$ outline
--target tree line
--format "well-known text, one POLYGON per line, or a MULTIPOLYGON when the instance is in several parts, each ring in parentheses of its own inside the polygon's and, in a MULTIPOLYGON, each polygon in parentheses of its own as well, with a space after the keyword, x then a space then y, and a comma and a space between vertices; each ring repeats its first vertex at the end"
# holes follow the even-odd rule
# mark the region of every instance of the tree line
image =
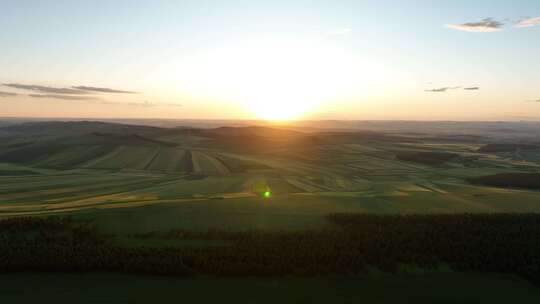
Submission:
POLYGON ((398 272, 403 265, 433 270, 443 265, 459 271, 491 272, 516 274, 540 284, 540 215, 530 214, 397 215, 393 216, 347 214, 334 214, 327 217, 336 226, 331 229, 304 231, 239 231, 212 230, 202 232, 183 230, 166 231, 135 235, 144 245, 144 239, 223 240, 223 244, 201 247, 166 247, 152 248, 143 246, 129 247, 121 246, 112 235, 100 234, 91 222, 82 222, 60 217, 38 218, 16 218, 0 221, 0 271, 57 271, 70 272, 105 271, 183 276, 198 275, 233 276, 276 276, 359 275, 364 274, 374 268, 388 272, 398 272))

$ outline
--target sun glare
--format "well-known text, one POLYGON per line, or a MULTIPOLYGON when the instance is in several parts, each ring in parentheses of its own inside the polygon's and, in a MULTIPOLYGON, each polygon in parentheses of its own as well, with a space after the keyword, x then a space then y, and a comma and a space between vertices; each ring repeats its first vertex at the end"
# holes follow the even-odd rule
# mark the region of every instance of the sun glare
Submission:
POLYGON ((352 55, 339 48, 317 44, 304 44, 294 41, 278 40, 253 43, 241 46, 218 48, 204 54, 204 68, 198 67, 199 78, 201 83, 197 85, 200 89, 213 93, 217 98, 223 98, 239 102, 257 118, 271 120, 290 120, 306 116, 317 110, 321 103, 352 91, 357 81, 351 72, 358 68, 352 55))

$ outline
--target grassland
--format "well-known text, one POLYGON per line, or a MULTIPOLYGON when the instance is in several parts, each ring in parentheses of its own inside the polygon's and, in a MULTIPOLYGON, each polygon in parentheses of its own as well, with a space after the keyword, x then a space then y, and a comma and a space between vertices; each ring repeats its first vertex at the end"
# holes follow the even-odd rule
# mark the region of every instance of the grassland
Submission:
POLYGON ((95 218, 104 228, 126 226, 125 232, 131 230, 190 227, 203 229, 228 226, 232 229, 292 229, 313 228, 325 224, 324 215, 336 212, 392 214, 413 213, 428 214, 433 213, 540 212, 540 191, 526 189, 500 188, 468 183, 473 179, 493 174, 538 172, 540 157, 531 148, 521 153, 509 153, 508 148, 524 149, 535 145, 495 145, 467 139, 447 141, 427 136, 401 136, 372 133, 310 133, 258 127, 204 129, 171 129, 82 122, 68 123, 70 128, 62 128, 60 123, 13 126, 7 127, 6 144, 0 147, 0 217, 29 215, 72 214, 78 217, 95 218), (268 190, 273 194, 270 199, 261 198, 261 193, 268 190))
MULTIPOLYGON (((496 138, 483 137, 388 134, 372 132, 318 132, 256 127, 204 129, 174 128, 169 129, 86 122, 10 126, 3 128, 0 146, 0 219, 31 216, 69 216, 77 220, 91 221, 100 232, 115 235, 122 244, 153 246, 186 246, 185 240, 175 241, 149 238, 141 239, 134 235, 180 230, 195 232, 218 230, 233 232, 253 231, 292 232, 331 229, 336 225, 327 219, 329 214, 391 214, 540 213, 540 191, 527 187, 514 187, 512 183, 489 184, 470 182, 492 176, 536 176, 540 169, 540 153, 535 143, 522 144, 498 143, 496 138)), ((378 278, 361 283, 355 279, 342 282, 347 293, 354 288, 376 289, 385 284, 407 286, 399 276, 391 278, 378 278)), ((527 289, 526 285, 498 278, 462 275, 479 281, 478 289, 491 284, 506 284, 513 294, 527 289)), ((299 300, 324 299, 325 295, 311 297, 305 293, 308 285, 331 284, 324 280, 293 282, 279 281, 276 286, 297 286, 299 300)), ((448 280, 466 292, 466 285, 460 285, 462 273, 433 275, 440 283, 448 280)), ((185 286, 229 284, 244 284, 241 280, 219 281, 203 279, 189 282, 185 286)), ((251 282, 253 290, 266 290, 270 281, 251 282)), ((189 246, 200 247, 217 245, 206 241, 189 241, 189 246)), ((436 290, 447 291, 433 288, 433 292, 418 300, 438 299, 436 290)), ((408 279, 426 281, 428 275, 408 279)), ((506 298, 501 294, 491 302, 506 298)), ((405 298, 409 288, 403 287, 405 298)))

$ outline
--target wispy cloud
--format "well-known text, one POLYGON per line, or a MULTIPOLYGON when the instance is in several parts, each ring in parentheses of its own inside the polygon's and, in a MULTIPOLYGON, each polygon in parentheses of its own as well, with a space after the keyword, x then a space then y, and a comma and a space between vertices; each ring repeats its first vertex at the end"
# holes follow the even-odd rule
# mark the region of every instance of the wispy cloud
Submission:
POLYGON ((101 87, 85 86, 61 87, 53 87, 38 85, 33 85, 14 83, 6 83, 2 85, 9 87, 24 90, 32 91, 40 93, 51 94, 81 95, 96 93, 110 93, 133 94, 137 94, 138 92, 129 91, 109 88, 101 87))
POLYGON ((31 85, 12 83, 8 83, 6 84, 2 84, 5 86, 18 89, 25 90, 33 91, 41 93, 56 94, 64 94, 81 95, 88 94, 88 92, 76 89, 68 88, 62 88, 45 86, 37 85, 31 85))
POLYGON ((500 21, 495 20, 491 18, 487 18, 477 22, 469 22, 461 24, 446 24, 445 27, 449 28, 462 31, 473 32, 497 32, 502 30, 504 23, 500 21))
POLYGON ((138 92, 128 91, 115 89, 109 88, 100 87, 84 86, 75 86, 71 88, 73 88, 79 90, 92 92, 105 93, 112 93, 131 94, 138 94, 138 92))
MULTIPOLYGON (((89 102, 98 101, 102 104, 117 105, 141 107, 168 106, 182 106, 178 104, 169 104, 165 103, 161 104, 152 103, 147 101, 141 102, 136 101, 124 102, 109 101, 99 98, 100 94, 139 94, 139 92, 129 91, 103 87, 85 86, 59 87, 54 87, 38 85, 14 83, 5 83, 4 86, 12 88, 34 92, 35 93, 24 95, 32 98, 45 99, 54 99, 76 101, 84 101, 89 102)), ((0 97, 18 96, 20 94, 0 91, 0 97)))
POLYGON ((477 87, 465 87, 464 90, 478 90, 481 88, 477 87))
POLYGON ((461 88, 462 87, 457 86, 455 87, 445 87, 429 89, 425 90, 425 92, 445 92, 449 90, 453 90, 461 88))
POLYGON ((3 91, 0 91, 0 97, 14 97, 18 95, 17 93, 7 92, 3 91))
POLYGON ((157 104, 146 101, 142 102, 126 102, 128 103, 123 102, 107 101, 103 101, 102 104, 109 105, 117 105, 126 106, 145 107, 152 107, 157 106, 157 104))
POLYGON ((142 102, 130 102, 126 104, 130 106, 147 107, 152 107, 157 106, 156 104, 148 102, 149 101, 146 101, 142 102))
POLYGON ((465 31, 470 32, 498 32, 503 30, 505 23, 514 24, 514 27, 519 28, 523 28, 536 26, 540 25, 540 17, 536 17, 532 18, 527 18, 516 21, 512 21, 512 20, 508 18, 501 21, 491 18, 487 18, 482 20, 478 22, 469 22, 461 24, 446 24, 445 27, 457 30, 465 31))
POLYGON ((537 17, 533 18, 529 18, 521 20, 517 23, 516 22, 515 27, 521 28, 537 26, 540 25, 540 17, 537 17))
POLYGON ((83 101, 98 100, 100 99, 96 97, 86 96, 74 96, 70 95, 54 94, 30 94, 28 96, 33 98, 37 98, 58 99, 64 100, 83 101))
POLYGON ((182 107, 182 105, 181 104, 173 103, 153 103, 148 101, 140 102, 124 102, 106 101, 102 101, 101 104, 108 105, 132 106, 135 107, 150 107, 165 106, 178 107, 182 107))

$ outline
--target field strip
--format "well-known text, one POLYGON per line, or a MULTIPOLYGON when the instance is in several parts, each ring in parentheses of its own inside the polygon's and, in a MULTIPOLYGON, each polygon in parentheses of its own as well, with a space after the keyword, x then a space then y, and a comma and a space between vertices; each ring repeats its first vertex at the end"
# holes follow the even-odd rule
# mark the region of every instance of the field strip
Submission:
MULTIPOLYGON (((204 198, 187 198, 177 199, 155 200, 149 200, 124 202, 93 204, 73 206, 65 206, 68 208, 48 209, 44 209, 44 205, 32 205, 37 208, 34 210, 22 211, 30 208, 20 208, 14 207, 15 212, 9 212, 8 208, 13 206, 4 206, 0 207, 0 210, 6 210, 6 212, 0 212, 0 218, 5 217, 40 215, 64 213, 75 212, 87 210, 106 209, 128 208, 148 206, 149 205, 177 203, 207 201, 212 199, 206 197, 204 198)), ((225 197, 222 199, 231 199, 252 197, 254 196, 247 196, 235 197, 237 196, 229 197, 225 197)))
POLYGON ((441 185, 445 185, 457 187, 462 187, 476 189, 488 189, 493 192, 500 193, 536 193, 540 191, 537 191, 528 189, 506 188, 495 187, 476 185, 466 184, 462 184, 453 182, 437 181, 436 183, 441 185))
POLYGON ((227 175, 230 174, 230 170, 219 160, 212 156, 207 154, 203 154, 209 161, 219 173, 223 175, 227 175))
POLYGON ((94 183, 88 186, 71 187, 51 188, 53 189, 30 191, 31 192, 20 191, 12 193, 6 194, 0 194, 0 199, 22 199, 30 197, 45 195, 66 194, 66 195, 80 193, 84 191, 90 191, 109 188, 115 188, 149 182, 149 179, 144 181, 139 181, 130 183, 123 182, 125 183, 112 184, 108 184, 102 183, 98 184, 94 183))
POLYGON ((302 190, 309 192, 320 192, 322 189, 313 185, 305 183, 306 182, 301 181, 297 178, 288 177, 284 179, 290 184, 302 190))
MULTIPOLYGON (((79 174, 68 174, 64 175, 42 175, 29 177, 25 177, 21 178, 22 180, 17 179, 13 178, 13 180, 0 184, 0 189, 12 188, 12 185, 19 185, 26 190, 30 187, 34 187, 44 185, 50 186, 63 185, 76 184, 80 183, 76 180, 96 180, 97 175, 79 174)), ((120 178, 117 175, 107 174, 103 176, 99 176, 99 180, 115 180, 120 178)))
POLYGON ((105 154, 105 155, 90 161, 86 163, 81 165, 82 168, 85 168, 94 166, 99 163, 103 161, 111 158, 116 156, 126 149, 126 147, 125 146, 121 146, 114 149, 114 150, 109 153, 105 154))
POLYGON ((99 203, 95 202, 83 204, 62 204, 62 207, 55 207, 56 205, 39 204, 22 206, 0 206, 0 217, 9 216, 13 214, 26 215, 50 213, 51 212, 74 211, 93 209, 108 209, 132 207, 149 205, 153 204, 170 203, 191 202, 208 200, 208 198, 185 198, 183 199, 178 199, 160 200, 152 199, 123 202, 117 202, 113 203, 109 202, 103 202, 99 203), (9 212, 10 208, 16 212, 9 212))
POLYGON ((443 190, 436 186, 431 183, 427 182, 417 182, 418 186, 420 186, 430 190, 437 193, 442 194, 448 194, 448 192, 444 190, 443 190))
POLYGON ((24 187, 24 184, 19 185, 22 187, 1 189, 0 193, 0 197, 11 194, 17 194, 32 195, 39 194, 56 193, 60 190, 61 191, 72 189, 79 189, 86 190, 94 188, 98 189, 101 188, 106 188, 124 186, 134 184, 139 184, 147 182, 160 181, 168 181, 171 179, 160 176, 129 176, 126 178, 118 178, 103 180, 98 180, 92 179, 88 180, 84 179, 80 179, 64 180, 58 183, 53 183, 49 184, 45 181, 41 184, 35 185, 35 187, 24 187))
POLYGON ((202 167, 200 161, 200 159, 197 151, 191 151, 191 161, 193 165, 193 171, 196 173, 202 173, 202 167))
POLYGON ((423 186, 424 185, 411 183, 409 184, 397 184, 396 186, 397 190, 407 192, 432 192, 434 191, 430 189, 423 186))
POLYGON ((142 166, 137 166, 144 170, 147 170, 154 161, 159 155, 161 151, 161 149, 163 148, 160 147, 156 148, 153 154, 148 156, 147 161, 143 164, 140 165, 142 166))
POLYGON ((228 157, 236 159, 250 161, 263 164, 267 166, 272 168, 284 170, 285 172, 289 172, 300 175, 304 175, 307 173, 311 173, 316 174, 321 172, 321 168, 307 165, 305 163, 293 162, 289 160, 285 159, 266 158, 254 157, 238 154, 234 154, 225 152, 221 152, 218 154, 228 157))
POLYGON ((250 192, 232 192, 234 193, 229 193, 213 194, 208 197, 210 199, 223 199, 242 198, 257 197, 259 196, 254 193, 250 192))
POLYGON ((184 159, 185 150, 177 148, 174 148, 174 154, 171 161, 167 162, 166 171, 170 172, 174 172, 183 171, 182 164, 181 164, 183 157, 184 159))
MULTIPOLYGON (((97 187, 103 191, 86 194, 80 194, 79 196, 75 197, 66 196, 58 198, 49 199, 44 201, 50 204, 58 204, 77 201, 78 202, 84 200, 91 200, 91 199, 105 196, 118 195, 131 193, 138 190, 143 189, 164 185, 175 182, 175 180, 163 179, 152 179, 150 180, 139 180, 134 182, 121 184, 119 185, 123 187, 121 191, 118 191, 118 185, 111 185, 103 187, 97 187), (146 187, 141 188, 141 185, 146 187), (153 183, 150 186, 149 183, 153 183)), ((20 205, 22 203, 16 203, 20 205)), ((31 197, 28 199, 32 199, 31 197)))
POLYGON ((323 178, 323 184, 315 182, 315 181, 308 179, 301 179, 300 183, 301 182, 305 183, 306 185, 310 185, 312 186, 321 189, 318 191, 336 191, 335 187, 334 187, 325 183, 323 178))
POLYGON ((153 170, 153 168, 157 167, 160 157, 166 153, 165 149, 163 147, 159 147, 157 152, 153 157, 146 165, 144 168, 144 170, 153 170))
POLYGON ((334 192, 328 191, 330 192, 322 191, 324 192, 311 193, 313 192, 297 193, 291 193, 288 195, 295 196, 312 196, 331 197, 362 197, 368 192, 364 191, 338 192, 334 192))

